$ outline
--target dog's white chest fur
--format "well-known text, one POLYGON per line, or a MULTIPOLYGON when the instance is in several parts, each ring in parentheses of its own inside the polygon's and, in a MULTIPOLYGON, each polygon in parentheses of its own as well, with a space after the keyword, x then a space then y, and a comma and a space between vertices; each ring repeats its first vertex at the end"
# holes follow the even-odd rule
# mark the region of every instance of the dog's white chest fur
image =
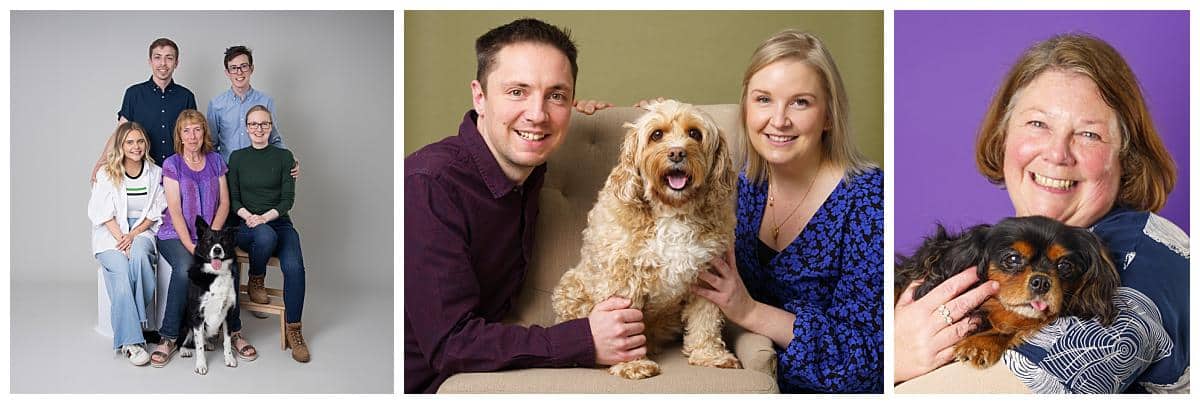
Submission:
POLYGON ((210 337, 217 332, 221 323, 225 319, 227 311, 231 308, 236 300, 236 291, 233 279, 229 269, 231 262, 223 260, 221 271, 214 271, 210 263, 205 263, 205 272, 217 275, 206 292, 202 295, 200 303, 200 310, 204 318, 206 333, 210 337))
POLYGON ((659 292, 674 291, 677 296, 663 296, 671 300, 690 292, 689 285, 695 281, 701 269, 705 267, 708 261, 716 255, 708 240, 703 240, 696 230, 696 226, 685 222, 681 216, 671 216, 658 219, 654 238, 649 240, 645 248, 648 253, 642 256, 653 261, 645 263, 659 270, 659 292))

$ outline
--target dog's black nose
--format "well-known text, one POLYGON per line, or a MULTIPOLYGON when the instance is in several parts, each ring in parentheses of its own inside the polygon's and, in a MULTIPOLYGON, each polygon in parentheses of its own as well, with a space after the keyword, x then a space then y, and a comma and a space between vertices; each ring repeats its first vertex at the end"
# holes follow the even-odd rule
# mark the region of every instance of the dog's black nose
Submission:
POLYGON ((681 148, 673 148, 668 151, 668 157, 670 161, 676 163, 680 162, 685 159, 687 155, 685 150, 681 148))
POLYGON ((1044 294, 1050 290, 1051 284, 1051 279, 1044 275, 1035 275, 1030 279, 1029 283, 1029 287, 1030 291, 1036 294, 1044 294))

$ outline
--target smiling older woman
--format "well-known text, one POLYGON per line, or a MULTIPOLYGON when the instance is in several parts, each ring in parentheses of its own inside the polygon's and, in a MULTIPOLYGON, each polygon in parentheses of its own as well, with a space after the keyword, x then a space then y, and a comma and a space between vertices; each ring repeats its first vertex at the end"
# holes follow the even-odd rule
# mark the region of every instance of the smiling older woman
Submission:
MULTIPOLYGON (((976 145, 977 167, 992 182, 1006 187, 1017 216, 1044 215, 1075 226, 1087 227, 1103 240, 1119 264, 1122 284, 1113 300, 1120 313, 1110 327, 1072 317, 1059 318, 1003 357, 1011 372, 1034 392, 1187 392, 1189 388, 1188 262, 1190 251, 1188 236, 1176 225, 1154 213, 1163 207, 1176 179, 1174 164, 1159 138, 1134 75, 1120 54, 1106 42, 1088 35, 1057 35, 1028 49, 1009 72, 990 105, 976 145)), ((902 298, 896 307, 897 381, 930 370, 950 358, 934 358, 942 347, 907 350, 913 341, 928 340, 943 329, 956 328, 935 315, 921 315, 917 310, 941 303, 914 304, 902 298)), ((923 298, 949 301, 964 288, 963 284, 923 298)), ((958 306, 965 314, 973 305, 962 302, 958 306)), ((974 305, 985 295, 974 291, 974 305)), ((949 347, 958 339, 940 339, 949 347)))

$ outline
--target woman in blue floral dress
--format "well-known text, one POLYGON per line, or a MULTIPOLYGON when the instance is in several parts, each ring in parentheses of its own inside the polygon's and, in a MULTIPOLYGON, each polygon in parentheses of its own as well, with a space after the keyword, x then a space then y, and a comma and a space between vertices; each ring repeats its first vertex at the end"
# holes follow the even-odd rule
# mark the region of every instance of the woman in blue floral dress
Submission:
POLYGON ((745 129, 737 206, 736 250, 713 262, 713 270, 700 274, 703 281, 694 293, 716 303, 731 321, 748 330, 771 338, 779 352, 778 381, 781 392, 882 393, 883 371, 883 172, 859 154, 849 139, 846 95, 838 70, 822 42, 813 35, 787 29, 767 39, 754 53, 743 82, 742 111, 745 129))

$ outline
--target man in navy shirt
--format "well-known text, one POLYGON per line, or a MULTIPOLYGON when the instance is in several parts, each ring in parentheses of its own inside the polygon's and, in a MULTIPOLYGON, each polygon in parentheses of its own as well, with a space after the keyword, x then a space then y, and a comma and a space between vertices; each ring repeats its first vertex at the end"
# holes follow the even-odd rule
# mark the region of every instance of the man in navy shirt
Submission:
MULTIPOLYGON (((130 86, 125 92, 121 108, 118 112, 118 124, 131 120, 137 122, 148 131, 146 135, 150 144, 150 155, 156 164, 161 164, 168 157, 174 154, 173 131, 176 118, 184 109, 197 109, 195 98, 191 91, 173 81, 173 73, 179 64, 179 49, 175 42, 166 38, 157 38, 149 47, 149 64, 152 74, 149 80, 130 86)), ((95 183, 95 173, 104 162, 105 154, 113 141, 110 135, 92 172, 91 181, 95 183)))
POLYGON ((457 135, 424 147, 405 159, 405 262, 404 267, 405 393, 433 393, 453 373, 482 372, 513 368, 609 365, 646 356, 641 313, 626 299, 613 297, 599 304, 588 317, 547 327, 504 324, 500 322, 512 308, 520 289, 531 254, 540 191, 549 155, 563 143, 570 118, 577 70, 575 45, 563 30, 535 19, 522 19, 491 30, 476 40, 477 78, 470 84, 474 109, 465 114, 457 135))

